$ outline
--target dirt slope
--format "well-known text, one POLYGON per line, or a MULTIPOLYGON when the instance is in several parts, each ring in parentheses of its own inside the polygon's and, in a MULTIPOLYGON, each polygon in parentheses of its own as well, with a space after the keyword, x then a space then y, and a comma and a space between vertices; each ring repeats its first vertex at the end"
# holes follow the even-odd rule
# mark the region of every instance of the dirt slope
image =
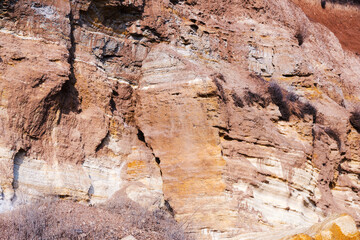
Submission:
POLYGON ((325 10, 321 6, 320 1, 311 1, 307 0, 305 1, 293 0, 293 2, 300 6, 305 13, 312 21, 320 23, 324 25, 335 34, 344 48, 345 49, 353 51, 358 54, 360 54, 360 20, 360 9, 359 5, 355 5, 335 3, 326 3, 325 10))

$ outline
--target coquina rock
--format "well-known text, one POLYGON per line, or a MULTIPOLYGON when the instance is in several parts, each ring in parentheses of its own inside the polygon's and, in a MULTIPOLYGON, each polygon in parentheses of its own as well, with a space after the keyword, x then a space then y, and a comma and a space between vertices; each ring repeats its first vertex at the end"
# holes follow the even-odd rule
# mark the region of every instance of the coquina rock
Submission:
MULTIPOLYGON (((360 111, 360 59, 355 45, 349 45, 350 38, 343 38, 328 23, 334 11, 342 11, 343 16, 350 12, 356 18, 360 13, 357 7, 327 3, 329 14, 314 20, 311 14, 322 11, 319 1, 255 0, 247 1, 97 0, 5 0, 0 2, 0 211, 6 211, 22 203, 48 195, 94 204, 105 201, 118 191, 149 209, 166 208, 196 239, 265 239, 265 235, 278 239, 288 236, 298 239, 331 239, 341 233, 349 239, 359 239, 355 224, 360 224, 360 111), (306 232, 309 227, 335 215, 321 225, 317 225, 315 233, 306 232), (271 232, 281 232, 286 235, 270 235, 271 232)), ((349 36, 357 37, 355 29, 349 36)))

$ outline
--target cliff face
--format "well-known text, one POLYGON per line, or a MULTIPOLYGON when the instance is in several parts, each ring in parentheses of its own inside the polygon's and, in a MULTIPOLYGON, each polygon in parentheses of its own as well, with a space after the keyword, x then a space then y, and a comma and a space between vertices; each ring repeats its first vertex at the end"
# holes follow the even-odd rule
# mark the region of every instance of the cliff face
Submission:
MULTIPOLYGON (((49 194, 95 204, 104 201, 118 191, 147 208, 167 207, 177 220, 187 226, 187 230, 202 239, 239 238, 258 238, 248 232, 263 232, 309 226, 335 213, 347 213, 360 223, 360 178, 360 150, 359 119, 355 113, 360 99, 360 59, 355 53, 343 47, 336 36, 322 24, 310 21, 300 7, 307 8, 304 2, 298 6, 286 0, 218 1, 95 0, 55 1, 4 0, 0 4, 0 197, 0 209, 5 210, 22 202, 49 194)), ((320 3, 308 1, 309 6, 322 11, 320 3)))

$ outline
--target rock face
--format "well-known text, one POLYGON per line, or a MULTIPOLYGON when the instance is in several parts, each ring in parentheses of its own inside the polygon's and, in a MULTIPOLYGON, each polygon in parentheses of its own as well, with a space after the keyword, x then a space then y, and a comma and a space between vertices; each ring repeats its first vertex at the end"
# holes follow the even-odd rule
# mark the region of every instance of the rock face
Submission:
MULTIPOLYGON (((333 214, 348 213, 360 224, 360 147, 360 114, 358 109, 360 97, 360 58, 353 52, 343 48, 336 36, 320 23, 311 22, 299 6, 284 0, 219 1, 93 0, 64 0, 46 1, 5 0, 0 3, 0 208, 4 211, 23 202, 49 194, 94 204, 104 201, 118 191, 147 208, 167 208, 197 239, 260 239, 252 232, 264 232, 310 226, 333 214)), ((321 11, 320 1, 317 6, 309 0, 309 4, 321 11)), ((326 231, 333 229, 327 225, 320 228, 326 231)))
POLYGON ((360 239, 360 234, 356 227, 356 225, 352 218, 348 215, 344 214, 344 215, 330 217, 322 223, 316 224, 306 231, 307 234, 298 234, 294 236, 283 238, 283 240, 308 240, 306 239, 313 240, 311 239, 320 240, 340 239, 345 240, 360 239))

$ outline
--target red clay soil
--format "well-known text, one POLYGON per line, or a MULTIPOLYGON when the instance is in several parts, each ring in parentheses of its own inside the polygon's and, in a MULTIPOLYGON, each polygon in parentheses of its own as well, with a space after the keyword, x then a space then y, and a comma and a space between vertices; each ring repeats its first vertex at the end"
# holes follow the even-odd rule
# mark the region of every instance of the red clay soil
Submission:
POLYGON ((343 47, 343 48, 354 52, 360 55, 360 5, 354 5, 354 6, 335 4, 331 3, 327 3, 325 9, 321 8, 320 1, 309 3, 309 1, 293 0, 296 5, 300 6, 309 19, 315 22, 321 23, 334 33, 339 40, 343 47))

